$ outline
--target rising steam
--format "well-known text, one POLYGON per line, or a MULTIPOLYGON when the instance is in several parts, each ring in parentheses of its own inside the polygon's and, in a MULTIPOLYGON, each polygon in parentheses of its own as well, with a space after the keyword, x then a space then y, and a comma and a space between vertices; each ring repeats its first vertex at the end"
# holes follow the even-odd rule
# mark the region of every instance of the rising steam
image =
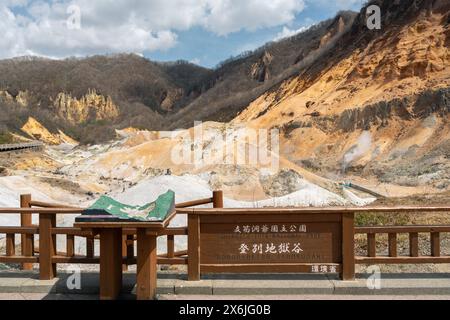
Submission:
POLYGON ((367 152, 370 150, 372 142, 372 138, 370 132, 368 131, 364 131, 358 139, 355 145, 350 148, 344 156, 342 162, 342 172, 345 172, 349 164, 355 160, 361 157, 367 152))

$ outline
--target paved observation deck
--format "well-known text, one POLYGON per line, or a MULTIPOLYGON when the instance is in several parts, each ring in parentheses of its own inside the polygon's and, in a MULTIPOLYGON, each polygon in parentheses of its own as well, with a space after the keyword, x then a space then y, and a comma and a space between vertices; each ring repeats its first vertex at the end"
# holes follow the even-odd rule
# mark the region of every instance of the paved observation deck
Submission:
MULTIPOLYGON (((296 299, 296 296, 311 299, 344 299, 352 296, 357 299, 365 296, 374 298, 379 297, 394 296, 400 299, 417 296, 441 297, 445 299, 450 299, 450 274, 417 273, 405 274, 381 274, 380 289, 370 289, 366 283, 371 274, 358 274, 355 281, 341 281, 337 278, 329 275, 311 274, 240 274, 206 275, 198 282, 189 282, 186 275, 173 272, 158 272, 158 299, 183 299, 183 297, 210 299, 230 298, 234 296, 267 298, 281 296, 285 299, 296 299)), ((37 271, 24 271, 2 270, 0 274, 0 297, 3 293, 7 299, 22 299, 21 295, 42 299, 52 298, 52 295, 61 295, 71 299, 98 299, 98 286, 99 274, 95 272, 81 272, 80 283, 80 289, 69 289, 67 284, 68 278, 74 273, 59 272, 59 277, 52 280, 40 280, 37 271)), ((122 290, 121 299, 132 299, 136 293, 135 279, 136 273, 127 271, 124 275, 124 284, 122 290)))

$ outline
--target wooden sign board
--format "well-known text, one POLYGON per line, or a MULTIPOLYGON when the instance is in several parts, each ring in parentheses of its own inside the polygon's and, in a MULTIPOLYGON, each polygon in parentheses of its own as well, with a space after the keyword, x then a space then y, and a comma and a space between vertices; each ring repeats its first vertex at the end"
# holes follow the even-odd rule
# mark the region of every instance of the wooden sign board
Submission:
POLYGON ((200 272, 218 273, 223 272, 266 272, 341 273, 343 261, 343 214, 333 213, 335 214, 301 214, 297 215, 287 214, 272 215, 262 214, 252 214, 198 215, 198 260, 200 272))

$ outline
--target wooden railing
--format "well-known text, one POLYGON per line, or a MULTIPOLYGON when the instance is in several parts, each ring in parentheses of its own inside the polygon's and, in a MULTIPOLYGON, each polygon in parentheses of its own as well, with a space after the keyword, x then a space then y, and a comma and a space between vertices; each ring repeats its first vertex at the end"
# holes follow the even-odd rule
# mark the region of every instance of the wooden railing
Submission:
POLYGON ((0 152, 4 152, 20 150, 29 149, 41 149, 44 147, 44 143, 43 143, 39 141, 35 141, 33 142, 26 143, 10 144, 0 144, 0 152))
POLYGON ((370 227, 361 227, 355 228, 355 234, 367 234, 367 257, 359 256, 355 257, 356 263, 361 264, 421 264, 430 263, 434 264, 441 263, 450 263, 450 256, 442 256, 441 251, 441 233, 450 233, 450 225, 446 226, 392 226, 386 227, 382 226, 370 227), (409 255, 399 256, 397 244, 399 234, 409 234, 409 255), (377 255, 376 236, 382 234, 387 234, 387 240, 388 255, 383 256, 377 255), (429 234, 430 248, 430 255, 420 255, 419 248, 419 234, 429 234))
MULTIPOLYGON (((50 279, 56 275, 56 264, 61 263, 94 264, 99 263, 99 258, 95 253, 95 241, 98 241, 98 235, 75 227, 58 227, 56 217, 62 215, 82 213, 84 209, 40 202, 32 200, 30 195, 21 195, 20 200, 21 208, 0 208, 0 214, 20 214, 21 226, 8 227, 0 226, 0 234, 6 234, 6 251, 4 255, 0 255, 0 263, 21 264, 24 270, 30 270, 35 262, 39 265, 41 279, 50 279), (84 255, 76 254, 75 247, 76 238, 86 239, 86 251, 84 255), (56 240, 58 236, 66 236, 66 246, 65 251, 56 251, 56 240), (38 215, 40 221, 36 225, 32 223, 32 215, 38 215), (20 247, 16 246, 16 235, 20 235, 20 247), (35 235, 39 235, 39 244, 36 245, 35 235)), ((355 255, 354 264, 399 264, 450 263, 450 256, 444 255, 441 249, 441 234, 450 232, 450 225, 430 226, 409 225, 411 226, 371 226, 353 227, 351 231, 357 236, 363 234, 367 235, 367 256, 355 255), (398 251, 398 239, 400 234, 405 234, 409 236, 409 255, 400 255, 398 251), (430 255, 422 255, 419 251, 419 238, 420 234, 428 234, 430 243, 430 255), (386 234, 388 253, 384 255, 377 254, 377 235, 386 234)), ((386 214, 405 213, 450 212, 450 207, 374 207, 370 208, 315 208, 293 209, 291 211, 305 210, 311 213, 330 213, 337 212, 360 213, 382 213, 386 214)), ((188 250, 175 251, 176 236, 188 236, 188 227, 168 227, 159 236, 167 236, 167 252, 158 256, 158 264, 167 265, 188 265, 188 250)), ((221 191, 217 191, 209 198, 182 203, 176 205, 178 213, 182 214, 187 212, 185 208, 213 203, 213 209, 208 209, 209 213, 219 215, 223 212, 230 212, 248 214, 255 214, 263 212, 276 215, 281 210, 276 208, 256 209, 223 209, 223 195, 221 191)), ((136 263, 135 251, 136 235, 136 229, 123 229, 123 268, 136 263)), ((355 247, 346 249, 355 251, 355 247)), ((282 211, 289 213, 289 208, 282 211)))
MULTIPOLYGON (((58 227, 56 221, 57 215, 81 214, 85 209, 47 203, 32 200, 30 195, 21 195, 20 200, 21 208, 0 208, 0 214, 20 214, 21 227, 6 227, 0 226, 0 234, 6 234, 6 254, 0 256, 0 263, 6 263, 21 264, 24 270, 31 270, 34 263, 39 263, 40 279, 52 279, 56 274, 56 264, 61 263, 92 264, 99 264, 99 257, 95 255, 95 242, 98 238, 97 234, 72 227, 58 227), (75 237, 80 237, 86 239, 86 255, 75 255, 75 237), (66 252, 56 251, 57 245, 56 237, 63 234, 66 238, 66 252), (16 250, 16 235, 21 235, 20 248, 20 255, 16 250), (39 221, 38 225, 32 224, 32 215, 39 215, 39 221), (39 235, 39 245, 35 245, 35 235, 39 235)), ((167 265, 180 265, 187 264, 187 250, 175 251, 175 236, 186 236, 188 232, 186 227, 179 227, 167 228, 158 236, 167 236, 167 253, 158 256, 158 264, 167 265)), ((123 269, 127 270, 128 266, 136 263, 135 251, 136 229, 123 229, 123 269)), ((223 207, 223 195, 221 191, 216 191, 211 198, 177 204, 176 208, 184 208, 212 203, 215 208, 223 207)))

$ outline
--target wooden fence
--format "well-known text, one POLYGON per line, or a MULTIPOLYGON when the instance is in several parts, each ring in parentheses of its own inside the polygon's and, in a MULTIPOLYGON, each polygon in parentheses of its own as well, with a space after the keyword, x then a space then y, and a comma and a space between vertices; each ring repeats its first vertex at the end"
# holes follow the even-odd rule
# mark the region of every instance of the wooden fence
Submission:
POLYGON ((17 151, 29 149, 37 149, 35 150, 43 149, 45 145, 41 142, 39 141, 35 141, 33 142, 26 143, 10 144, 1 144, 0 147, 0 152, 4 152, 17 151))
MULTIPOLYGON (((100 260, 94 253, 94 241, 99 239, 97 234, 72 227, 57 227, 57 215, 81 214, 84 209, 55 204, 46 203, 32 200, 31 195, 20 195, 20 208, 0 208, 0 214, 20 214, 21 226, 15 227, 0 226, 0 234, 6 234, 6 254, 0 256, 0 263, 13 264, 21 264, 23 270, 31 270, 34 262, 39 264, 40 278, 47 280, 56 276, 56 264, 60 263, 75 264, 98 264, 100 260), (86 238, 86 255, 75 255, 75 237, 86 238), (66 237, 66 251, 62 252, 56 250, 56 238, 59 234, 66 237), (20 252, 16 252, 16 235, 21 235, 20 252), (32 214, 39 216, 39 223, 36 225, 32 223, 32 214), (39 240, 35 239, 35 235, 39 235, 39 240)), ((166 228, 159 236, 167 236, 167 252, 158 256, 158 264, 165 265, 187 265, 187 250, 181 251, 175 251, 175 236, 188 236, 187 227, 166 228)), ((136 229, 124 229, 122 245, 123 263, 123 270, 127 269, 129 265, 136 264, 135 249, 136 229)), ((223 207, 223 197, 221 191, 217 191, 209 198, 177 204, 176 208, 182 208, 210 204, 217 208, 223 207)))
POLYGON ((450 226, 391 226, 389 227, 361 227, 355 228, 355 234, 367 234, 367 256, 363 257, 359 256, 355 257, 355 262, 361 264, 427 264, 450 263, 450 256, 443 256, 441 252, 441 233, 450 233, 450 226), (387 244, 388 248, 388 256, 378 256, 376 250, 376 235, 387 234, 388 238, 387 244), (399 256, 397 242, 399 234, 409 234, 409 256, 399 256), (419 234, 428 234, 430 243, 430 255, 424 256, 419 254, 419 234))
MULTIPOLYGON (((94 243, 98 238, 97 234, 72 227, 57 227, 57 215, 80 214, 84 209, 33 201, 30 195, 22 195, 20 199, 21 208, 0 208, 0 214, 20 214, 21 220, 21 226, 15 227, 0 226, 0 234, 6 234, 6 254, 0 256, 0 263, 21 264, 24 270, 31 269, 33 263, 39 264, 40 279, 52 279, 56 274, 56 264, 60 263, 93 264, 99 264, 99 257, 95 255, 94 243), (75 237, 80 237, 86 239, 86 255, 75 255, 75 237), (56 250, 56 236, 66 236, 66 251, 62 252, 56 250), (21 235, 20 252, 17 252, 16 235, 21 235), (39 223, 35 225, 32 221, 32 214, 38 215, 39 223), (39 235, 39 241, 34 237, 39 235)), ((342 249, 350 253, 353 270, 355 264, 399 264, 450 263, 450 256, 442 254, 441 245, 441 233, 450 233, 450 225, 430 226, 373 226, 355 227, 352 222, 351 230, 345 236, 353 239, 356 234, 367 234, 367 256, 355 256, 354 240, 346 243, 353 243, 342 249), (376 244, 376 235, 387 234, 388 256, 377 255, 376 244), (428 233, 430 241, 430 255, 421 256, 419 252, 419 234, 428 233), (398 252, 398 234, 409 234, 409 254, 400 256, 398 252)), ((293 214, 297 211, 310 214, 343 213, 383 213, 388 214, 405 213, 450 212, 450 207, 394 207, 344 208, 308 208, 286 209, 269 208, 257 209, 223 209, 223 196, 221 191, 216 191, 210 198, 181 203, 176 206, 178 214, 188 214, 196 210, 218 215, 227 212, 250 214, 263 213, 267 215, 280 213, 293 214), (190 207, 213 203, 214 209, 186 209, 190 207)), ((188 265, 188 250, 180 251, 175 251, 175 236, 188 236, 188 226, 184 227, 168 228, 158 236, 167 236, 167 252, 158 256, 158 264, 167 265, 188 265)), ((123 267, 126 271, 128 265, 136 264, 135 250, 136 230, 130 229, 124 229, 122 250, 123 260, 123 267)), ((188 246, 198 244, 190 233, 188 246)))

